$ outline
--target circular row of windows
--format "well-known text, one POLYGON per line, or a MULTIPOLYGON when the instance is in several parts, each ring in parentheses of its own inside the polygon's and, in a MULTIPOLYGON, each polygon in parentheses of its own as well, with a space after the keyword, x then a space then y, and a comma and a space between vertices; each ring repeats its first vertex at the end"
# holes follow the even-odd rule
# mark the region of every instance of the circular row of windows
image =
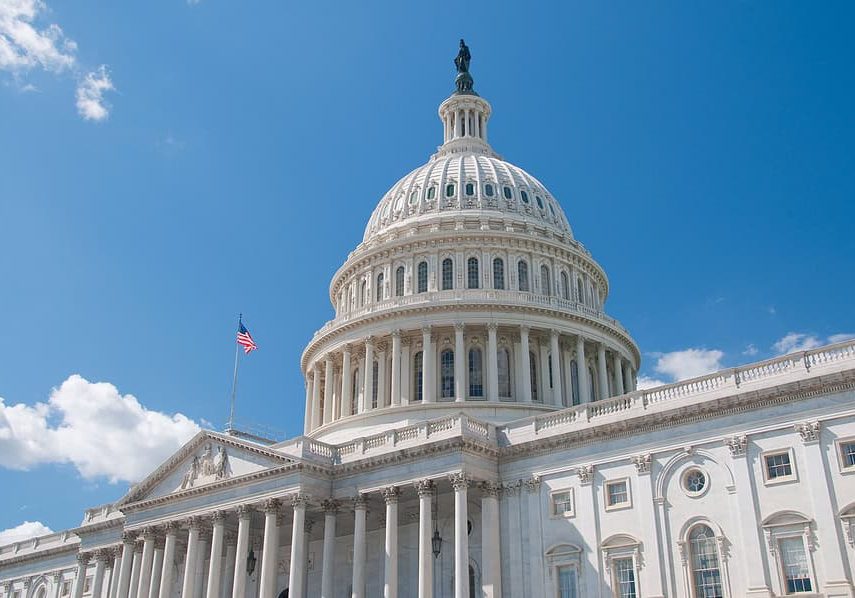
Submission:
MULTIPOLYGON (((553 217, 558 218, 552 202, 546 201, 540 194, 534 194, 534 201, 540 210, 548 209, 553 217)), ((483 190, 484 197, 492 198, 498 196, 498 190, 493 183, 485 183, 483 190)), ((445 198, 453 198, 457 193, 457 183, 451 182, 445 184, 444 193, 445 198)), ((513 200, 515 196, 513 187, 505 185, 500 192, 506 200, 513 200)), ((475 196, 475 182, 466 182, 463 186, 464 194, 469 197, 475 196)), ((409 198, 409 205, 414 206, 419 202, 420 189, 411 191, 409 198)), ((528 191, 520 188, 519 197, 523 204, 530 205, 531 199, 528 191)), ((426 199, 431 200, 436 198, 438 189, 437 185, 432 185, 427 188, 426 199)), ((394 207, 395 211, 399 211, 403 206, 403 195, 400 195, 395 202, 394 207)), ((388 203, 387 208, 384 212, 384 217, 389 214, 388 203)))

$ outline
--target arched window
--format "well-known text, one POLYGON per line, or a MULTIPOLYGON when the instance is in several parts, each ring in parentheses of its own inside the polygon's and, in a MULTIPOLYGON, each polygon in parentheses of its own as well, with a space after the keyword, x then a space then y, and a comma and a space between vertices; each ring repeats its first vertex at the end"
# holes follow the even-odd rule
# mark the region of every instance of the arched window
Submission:
POLYGON ((523 190, 520 190, 520 196, 523 202, 523 203, 528 204, 529 202, 529 198, 527 192, 523 190))
POLYGON ((383 293, 384 275, 382 272, 378 274, 376 282, 375 299, 378 302, 383 300, 383 293))
POLYGON ((379 371, 379 363, 376 361, 374 361, 372 371, 372 388, 371 405, 374 410, 378 407, 379 371))
POLYGON ((529 359, 531 387, 531 396, 533 401, 538 401, 537 369, 537 360, 535 355, 532 351, 529 354, 529 359))
POLYGON ((569 301, 571 297, 569 278, 566 272, 561 271, 561 276, 562 296, 564 299, 569 301))
POLYGON ((530 290, 529 284, 528 271, 528 264, 523 260, 518 261, 518 282, 519 290, 527 292, 530 290))
POLYGON ((722 586, 718 554, 715 537, 711 529, 707 525, 699 524, 692 529, 689 535, 693 592, 695 598, 720 598, 724 596, 722 586))
POLYGON ((440 358, 441 392, 441 398, 450 398, 454 397, 454 388, 455 384, 454 377, 454 353, 451 349, 442 351, 440 358))
POLYGON ((353 376, 352 387, 351 407, 350 414, 352 415, 356 415, 358 411, 358 401, 360 381, 362 380, 361 373, 359 368, 355 368, 353 376))
POLYGON ((469 351, 469 395, 472 397, 483 397, 483 378, 482 353, 480 349, 472 347, 469 351))
POLYGON ((572 405, 579 405, 581 401, 580 401, 579 378, 578 366, 576 360, 571 360, 571 378, 572 400, 572 405))
POLYGON ((588 371, 588 383, 589 395, 588 399, 592 402, 595 401, 597 396, 596 379, 593 368, 589 367, 587 371, 588 371))
POLYGON ((479 268, 478 259, 474 257, 470 257, 467 262, 467 288, 471 289, 475 289, 479 288, 479 268))
POLYGON ((511 396, 511 378, 510 355, 507 348, 502 347, 498 349, 497 357, 498 371, 498 396, 507 398, 511 396))
POLYGON ((581 278, 577 278, 577 301, 580 303, 584 303, 584 287, 581 278))
POLYGON ((404 295, 404 277, 405 271, 404 266, 400 266, 396 269, 395 276, 395 295, 399 297, 404 295))
POLYGON ((549 387, 550 389, 554 388, 553 379, 553 358, 551 354, 547 357, 547 366, 549 377, 549 387))
POLYGON ((551 295, 551 284, 549 270, 548 266, 542 264, 540 269, 541 279, 541 294, 546 295, 551 295))
POLYGON ((455 193, 455 185, 453 184, 447 184, 446 187, 445 193, 446 197, 453 197, 455 193))
POLYGON ((434 199, 435 197, 436 191, 436 187, 432 186, 428 188, 427 193, 427 199, 434 199))
POLYGON ((471 196, 474 195, 474 184, 472 183, 466 183, 465 188, 465 192, 467 196, 471 196))
POLYGON ((494 188, 492 184, 488 183, 485 186, 485 195, 488 197, 493 197, 494 193, 494 188))
POLYGON ((367 292, 367 284, 364 279, 360 284, 360 289, 358 299, 358 306, 361 307, 366 304, 367 292))
POLYGON ((427 292, 428 284, 428 266, 426 261, 423 261, 418 264, 417 271, 417 292, 422 293, 427 292))
POLYGON ((451 258, 445 258, 442 263, 442 290, 449 290, 453 289, 453 262, 451 258))
POLYGON ((503 193, 505 198, 509 200, 513 198, 512 188, 505 186, 503 189, 503 193))
POLYGON ((504 263, 502 259, 497 257, 493 261, 493 288, 501 290, 505 289, 504 263))
POLYGON ((413 395, 415 401, 422 401, 423 397, 423 352, 420 351, 415 354, 413 362, 413 376, 414 390, 413 395))

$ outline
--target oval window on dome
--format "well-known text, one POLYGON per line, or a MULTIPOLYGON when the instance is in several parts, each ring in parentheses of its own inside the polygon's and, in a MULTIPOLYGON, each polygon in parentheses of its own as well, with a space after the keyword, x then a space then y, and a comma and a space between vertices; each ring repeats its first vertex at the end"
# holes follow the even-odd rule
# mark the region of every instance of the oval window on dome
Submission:
POLYGON ((446 197, 453 197, 455 193, 455 185, 453 184, 447 184, 446 186, 445 193, 446 197))
POLYGON ((523 190, 520 191, 520 196, 523 202, 527 204, 529 203, 529 198, 527 192, 523 190))
POLYGON ((474 195, 474 184, 472 183, 466 183, 465 187, 465 191, 467 196, 471 196, 474 195))
POLYGON ((403 202, 404 198, 402 193, 401 195, 399 195, 395 201, 394 208, 396 212, 400 211, 403 205, 403 202))
POLYGON ((427 199, 433 199, 435 198, 436 188, 435 186, 432 186, 428 188, 427 193, 427 199))
POLYGON ((512 199, 512 191, 510 187, 506 186, 503 188, 504 197, 509 200, 512 199))
POLYGON ((493 185, 489 183, 485 185, 485 192, 486 196, 491 197, 493 197, 494 193, 494 190, 493 185))
POLYGON ((544 206, 542 198, 540 196, 536 196, 536 202, 538 206, 541 210, 544 209, 544 206))

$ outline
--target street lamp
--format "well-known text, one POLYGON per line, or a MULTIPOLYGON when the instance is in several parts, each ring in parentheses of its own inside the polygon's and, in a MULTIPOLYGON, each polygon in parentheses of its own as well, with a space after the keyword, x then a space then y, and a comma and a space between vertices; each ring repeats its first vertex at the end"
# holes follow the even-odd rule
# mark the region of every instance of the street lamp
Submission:
POLYGON ((251 576, 254 572, 257 560, 255 556, 252 548, 251 547, 246 560, 246 570, 248 575, 251 576))
POLYGON ((436 491, 434 491, 433 500, 433 518, 434 528, 433 535, 431 539, 432 552, 435 558, 438 558, 441 552, 442 541, 443 541, 438 531, 438 520, 437 498, 436 491))

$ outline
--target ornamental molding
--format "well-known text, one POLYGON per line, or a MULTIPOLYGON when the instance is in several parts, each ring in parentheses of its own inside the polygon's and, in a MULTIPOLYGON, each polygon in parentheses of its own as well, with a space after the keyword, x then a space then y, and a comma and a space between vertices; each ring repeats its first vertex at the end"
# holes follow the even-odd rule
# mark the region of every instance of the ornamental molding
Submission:
POLYGON ((743 457, 746 455, 748 439, 746 435, 737 435, 729 437, 724 440, 725 445, 727 446, 732 457, 743 457))
POLYGON ((448 475, 448 479, 452 486, 455 491, 462 490, 466 490, 468 487, 470 482, 469 478, 465 472, 457 472, 448 475))
POLYGON ((635 467, 638 474, 650 474, 651 470, 651 462, 652 458, 650 452, 645 454, 631 456, 631 461, 635 467))
POLYGON ((495 482, 480 482, 478 485, 481 491, 483 497, 499 499, 503 489, 502 484, 495 482))
POLYGON ((382 493, 386 504, 397 504, 401 493, 399 489, 395 486, 390 486, 383 489, 382 493))
POLYGON ((540 477, 535 475, 528 479, 522 481, 522 484, 525 488, 529 494, 535 494, 539 492, 541 487, 542 481, 540 477))
POLYGON ((433 481, 429 479, 425 479, 416 481, 414 484, 416 491, 419 497, 431 496, 432 497, 435 491, 435 485, 433 481))
POLYGON ((821 425, 819 421, 812 421, 808 422, 803 422, 795 424, 794 428, 799 434, 803 443, 806 445, 818 443, 820 439, 821 429, 821 425))
POLYGON ((576 470, 578 476, 581 484, 585 485, 590 484, 593 480, 594 467, 593 464, 580 465, 576 470))

